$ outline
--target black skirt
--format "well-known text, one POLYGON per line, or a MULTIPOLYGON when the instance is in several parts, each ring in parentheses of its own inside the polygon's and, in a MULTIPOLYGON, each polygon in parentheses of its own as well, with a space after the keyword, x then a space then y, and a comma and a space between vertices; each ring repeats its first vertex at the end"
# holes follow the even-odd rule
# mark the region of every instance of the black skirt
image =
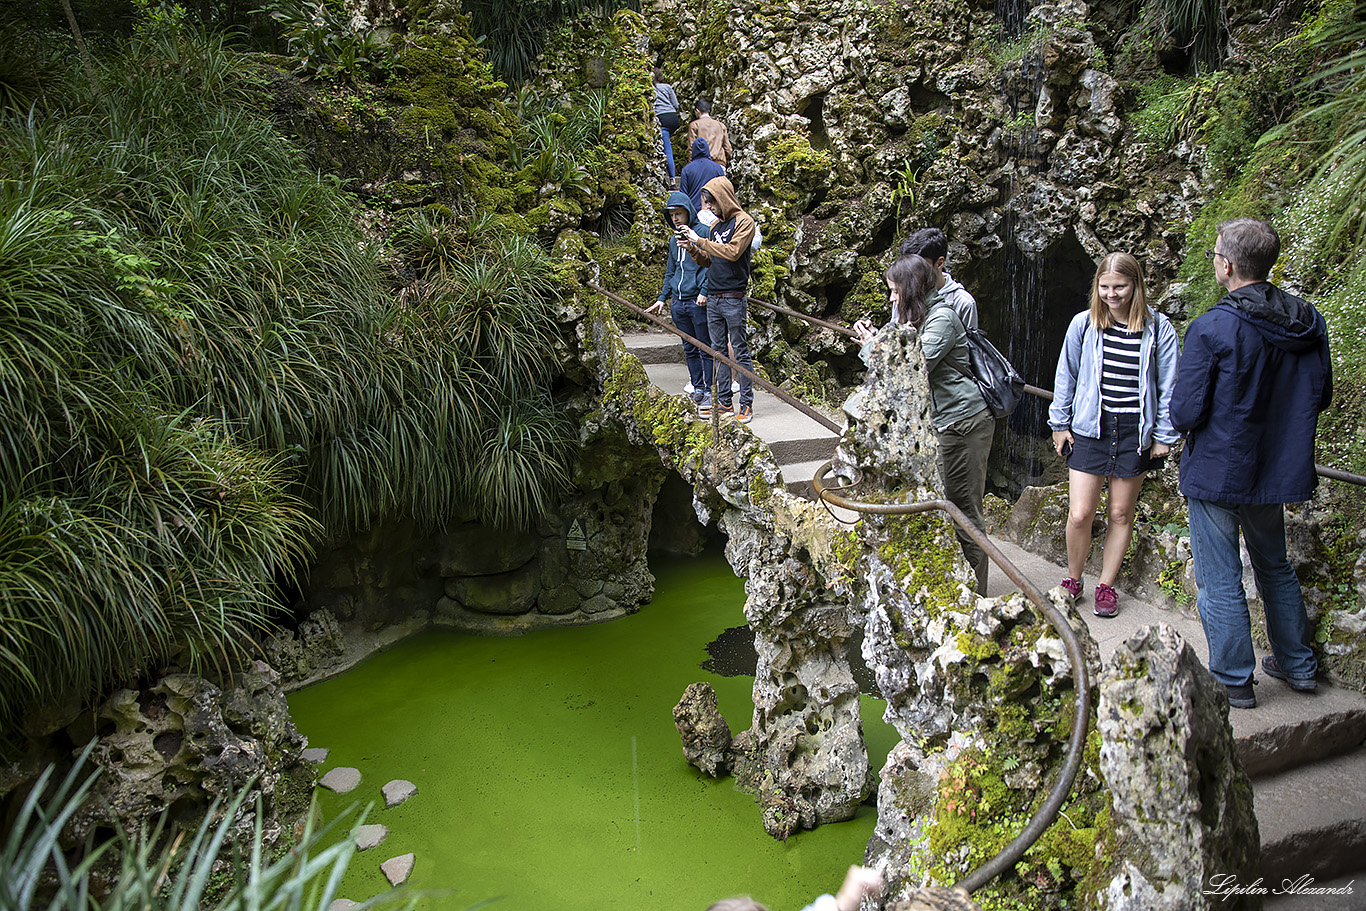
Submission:
POLYGON ((671 133, 677 130, 681 124, 680 115, 675 111, 656 112, 657 120, 664 129, 671 133))
POLYGON ((1067 462, 1069 468, 1089 474, 1104 477, 1129 478, 1138 476, 1149 470, 1151 448, 1139 454, 1139 414, 1110 414, 1102 412, 1100 424, 1101 438, 1097 439, 1080 435, 1073 430, 1073 446, 1067 462))

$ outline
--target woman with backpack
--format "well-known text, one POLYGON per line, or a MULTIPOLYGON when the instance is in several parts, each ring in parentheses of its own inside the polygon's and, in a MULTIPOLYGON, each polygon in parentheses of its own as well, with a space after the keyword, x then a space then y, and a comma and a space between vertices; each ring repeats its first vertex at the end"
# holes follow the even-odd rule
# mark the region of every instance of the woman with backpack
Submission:
POLYGON ((1179 355, 1179 339, 1168 318, 1148 306, 1141 265, 1128 253, 1111 253, 1102 259, 1094 275, 1089 309, 1077 314, 1070 323, 1058 363, 1049 418, 1055 450, 1067 460, 1069 471, 1069 508, 1066 532, 1068 575, 1060 585, 1073 598, 1081 597, 1084 568, 1091 549, 1092 527, 1102 488, 1109 482, 1106 533, 1100 574, 1093 597, 1094 614, 1112 618, 1119 610, 1114 585, 1132 536, 1138 497, 1147 471, 1160 465, 1179 435, 1170 422, 1169 410, 1179 355))
MULTIPOLYGON (((966 327, 951 305, 936 292, 938 276, 932 264, 921 256, 911 255, 898 259, 885 273, 894 324, 910 325, 918 330, 926 364, 931 397, 931 417, 939 443, 939 464, 946 497, 959 507, 979 530, 985 531, 983 506, 988 460, 996 423, 983 398, 970 369, 966 327)), ((954 526, 960 545, 976 576, 978 594, 986 595, 990 559, 968 534, 954 526)), ((859 320, 853 327, 861 342, 867 342, 877 332, 868 320, 859 320)))

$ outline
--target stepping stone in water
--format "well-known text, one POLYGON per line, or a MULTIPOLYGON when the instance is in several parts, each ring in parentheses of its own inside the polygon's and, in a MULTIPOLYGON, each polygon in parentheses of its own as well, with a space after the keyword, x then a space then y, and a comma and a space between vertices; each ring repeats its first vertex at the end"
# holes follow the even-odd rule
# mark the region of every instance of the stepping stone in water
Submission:
POLYGON ((378 846, 386 839, 389 830, 387 826, 376 824, 361 825, 357 830, 355 839, 357 851, 365 851, 378 846))
POLYGON ((328 911, 350 911, 350 909, 357 907, 359 903, 348 899, 340 898, 330 903, 328 907, 328 911))
POLYGON ((340 767, 329 770, 322 778, 318 784, 339 794, 348 793, 356 788, 361 782, 361 774, 358 769, 347 767, 340 767))
POLYGON ((302 757, 305 762, 316 764, 320 764, 325 762, 330 752, 328 748, 319 748, 307 748, 302 751, 302 757))
POLYGON ((382 791, 386 801, 386 808, 391 808, 403 803, 410 797, 417 793, 417 788, 412 782, 404 780, 393 780, 383 786, 382 791))
POLYGON ((390 859, 381 864, 381 868, 390 884, 394 886, 399 886, 406 882, 412 871, 416 857, 412 852, 404 855, 390 859))

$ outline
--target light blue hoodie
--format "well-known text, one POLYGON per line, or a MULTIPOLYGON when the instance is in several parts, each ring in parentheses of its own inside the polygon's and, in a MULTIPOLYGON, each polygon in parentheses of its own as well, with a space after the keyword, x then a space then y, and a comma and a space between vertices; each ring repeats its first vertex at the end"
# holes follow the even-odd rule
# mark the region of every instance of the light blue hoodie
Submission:
MULTIPOLYGON (((1102 356, 1101 331, 1092 326, 1089 310, 1077 314, 1069 325, 1055 375, 1054 398, 1049 410, 1049 425, 1055 431, 1071 430, 1075 434, 1094 439, 1100 439, 1102 356)), ((1139 453, 1146 452, 1155 441, 1171 445, 1181 437, 1170 422, 1169 409, 1175 382, 1180 350, 1178 335, 1165 314, 1151 310, 1140 341, 1139 410, 1139 453)))
POLYGON ((692 303, 700 295, 707 295, 707 267, 699 265, 686 250, 676 245, 673 236, 674 227, 668 211, 673 208, 685 208, 689 214, 689 226, 701 237, 708 237, 711 229, 699 222, 697 210, 688 194, 678 191, 673 191, 666 202, 665 221, 669 229, 667 262, 663 285, 658 300, 662 302, 667 301, 672 297, 675 301, 692 303))

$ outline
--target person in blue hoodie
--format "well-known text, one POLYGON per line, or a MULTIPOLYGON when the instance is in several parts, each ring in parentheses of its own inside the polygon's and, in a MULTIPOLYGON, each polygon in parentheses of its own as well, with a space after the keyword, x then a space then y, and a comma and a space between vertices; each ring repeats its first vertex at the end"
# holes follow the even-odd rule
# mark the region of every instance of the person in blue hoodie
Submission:
POLYGON ((1187 497, 1198 611, 1209 645, 1209 669, 1225 686, 1231 707, 1253 709, 1255 661, 1239 543, 1241 529, 1263 603, 1272 654, 1261 660, 1262 671, 1302 693, 1316 690, 1317 661, 1311 646, 1314 630, 1307 616, 1299 583, 1287 557, 1283 505, 1310 499, 1317 482, 1313 453, 1318 414, 1328 407, 1333 393, 1327 323, 1312 305, 1267 281, 1281 248, 1278 234, 1268 223, 1242 217, 1219 224, 1214 248, 1206 253, 1226 296, 1189 325, 1170 408, 1171 425, 1188 434, 1180 466, 1180 491, 1187 497))
POLYGON ((710 147, 706 138, 698 136, 693 142, 691 148, 692 159, 681 171, 679 189, 688 195, 692 201, 694 209, 698 210, 702 209, 701 190, 712 179, 726 174, 726 168, 712 159, 710 147))
MULTIPOLYGON (((664 281, 657 303, 646 312, 658 313, 672 297, 670 312, 673 323, 681 331, 705 343, 711 343, 707 322, 707 267, 695 260, 687 248, 680 245, 674 235, 676 228, 684 226, 690 227, 701 237, 709 237, 709 227, 699 222, 697 208, 686 193, 674 190, 666 200, 665 221, 670 233, 664 281)), ((691 397, 698 408, 700 417, 710 417, 712 408, 711 389, 713 366, 712 357, 685 339, 683 345, 692 388, 691 397)))

